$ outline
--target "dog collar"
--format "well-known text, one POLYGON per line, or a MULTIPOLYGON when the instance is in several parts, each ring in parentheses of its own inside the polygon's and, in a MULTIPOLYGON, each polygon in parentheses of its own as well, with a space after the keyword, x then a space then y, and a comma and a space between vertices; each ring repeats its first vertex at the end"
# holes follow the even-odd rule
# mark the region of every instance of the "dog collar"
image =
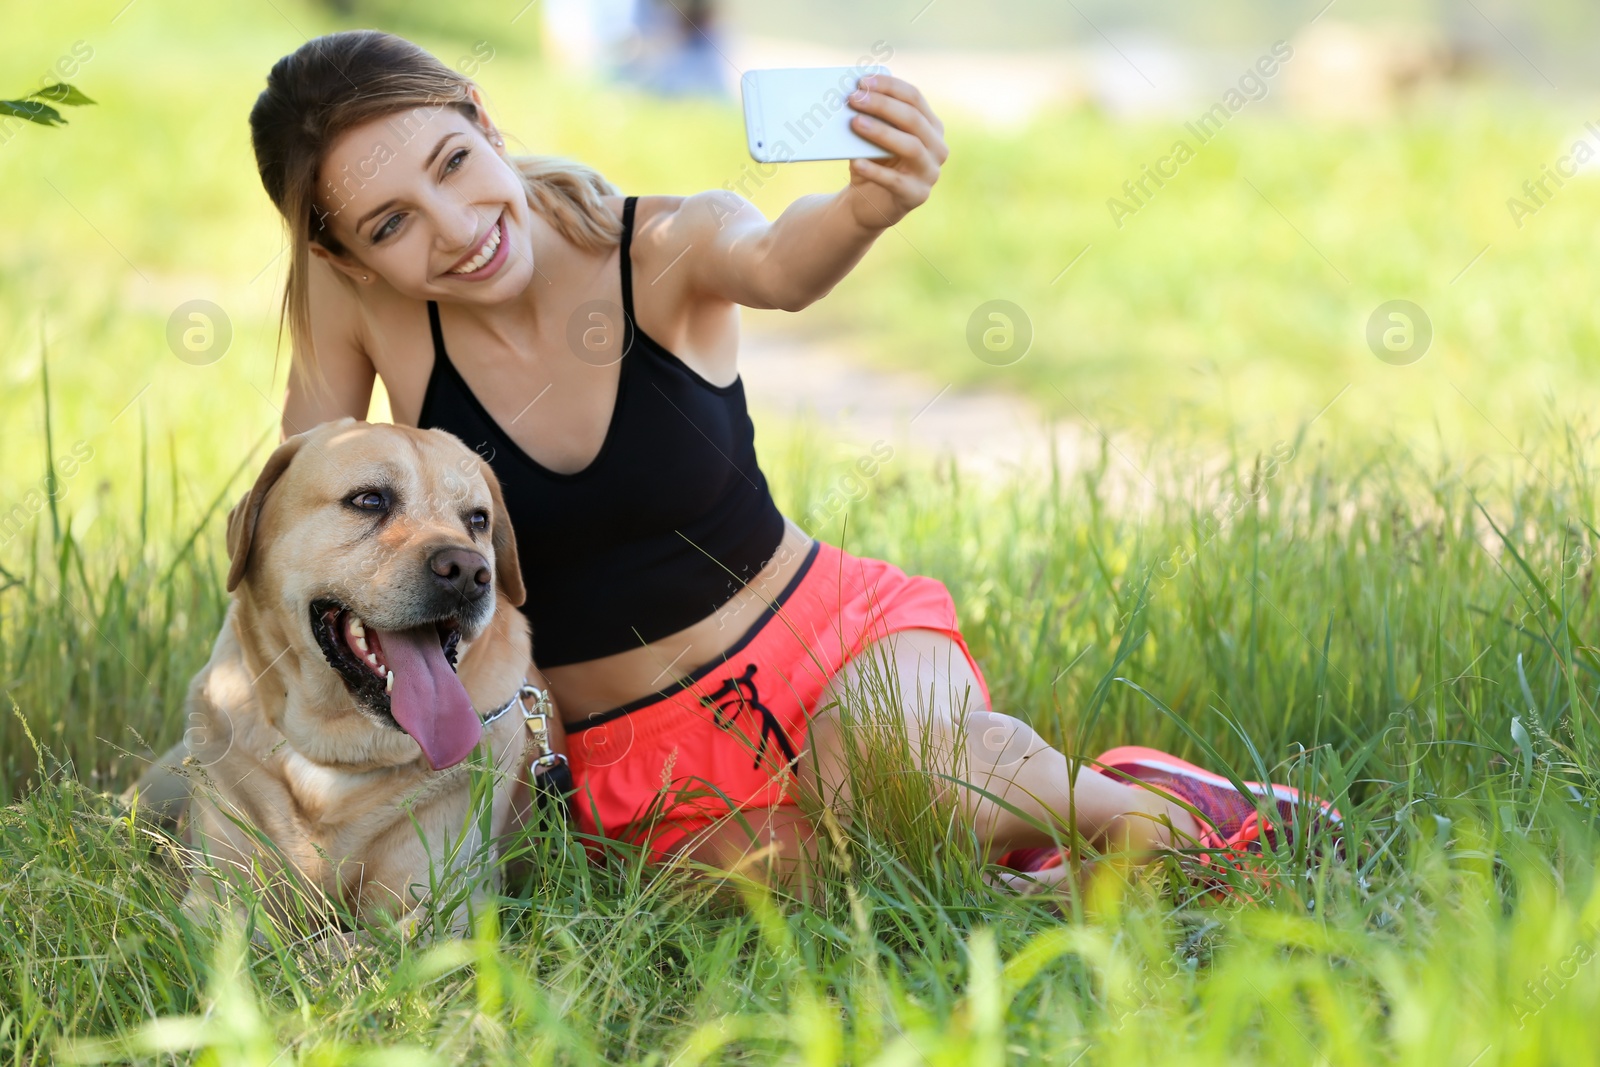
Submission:
MULTIPOLYGON (((550 702, 547 692, 529 684, 525 681, 507 702, 482 717, 481 724, 487 726, 495 722, 524 700, 530 698, 534 701, 534 712, 548 714, 550 702)), ((528 714, 525 704, 524 713, 528 714)))
POLYGON ((482 725, 486 727, 501 718, 514 707, 521 706, 524 723, 532 737, 535 754, 530 766, 543 769, 566 763, 566 757, 551 750, 549 743, 549 722, 552 706, 548 691, 524 682, 515 694, 505 703, 481 719, 482 725), (532 700, 532 706, 528 706, 527 700, 532 700))

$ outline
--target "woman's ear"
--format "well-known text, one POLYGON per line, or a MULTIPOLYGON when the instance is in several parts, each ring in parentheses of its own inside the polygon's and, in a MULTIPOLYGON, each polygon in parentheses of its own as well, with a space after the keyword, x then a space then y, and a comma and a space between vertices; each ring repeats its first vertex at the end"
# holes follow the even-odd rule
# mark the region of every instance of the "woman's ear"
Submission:
POLYGON ((313 241, 309 248, 309 252, 359 284, 369 284, 371 280, 371 269, 363 266, 352 259, 332 253, 328 249, 313 241))

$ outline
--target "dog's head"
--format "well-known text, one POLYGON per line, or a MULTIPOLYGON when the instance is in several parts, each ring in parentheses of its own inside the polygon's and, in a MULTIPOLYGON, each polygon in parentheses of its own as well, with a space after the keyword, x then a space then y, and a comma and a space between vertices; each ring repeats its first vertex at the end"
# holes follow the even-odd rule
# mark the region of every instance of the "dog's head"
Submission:
POLYGON ((272 454, 251 490, 228 516, 229 593, 243 587, 259 637, 283 644, 311 705, 338 695, 337 684, 371 724, 411 735, 435 770, 464 760, 481 737, 480 721, 455 670, 459 651, 490 627, 499 594, 518 607, 525 597, 515 543, 497 480, 486 464, 451 434, 344 419, 288 439, 272 454))

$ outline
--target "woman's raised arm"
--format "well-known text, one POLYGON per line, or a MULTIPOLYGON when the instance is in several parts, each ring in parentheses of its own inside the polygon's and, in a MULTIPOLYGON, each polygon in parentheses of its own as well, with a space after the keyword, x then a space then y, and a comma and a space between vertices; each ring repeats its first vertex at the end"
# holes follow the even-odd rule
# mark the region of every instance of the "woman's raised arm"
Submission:
POLYGON ((684 249, 694 289, 752 307, 797 311, 827 294, 857 263, 880 234, 927 200, 948 155, 942 124, 920 92, 903 79, 882 75, 862 79, 863 91, 846 99, 855 111, 851 126, 860 136, 892 153, 890 159, 849 161, 850 184, 836 194, 816 194, 799 198, 771 223, 741 195, 724 189, 687 197, 667 223, 662 245, 684 249))

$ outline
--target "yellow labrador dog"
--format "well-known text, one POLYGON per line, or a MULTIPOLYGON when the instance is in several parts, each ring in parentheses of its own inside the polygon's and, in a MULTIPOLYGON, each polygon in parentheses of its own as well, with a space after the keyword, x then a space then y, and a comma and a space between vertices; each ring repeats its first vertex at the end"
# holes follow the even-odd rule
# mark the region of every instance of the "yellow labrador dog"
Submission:
MULTIPOLYGON (((491 839, 507 831, 528 812, 528 766, 537 749, 519 696, 531 669, 531 639, 520 606, 525 596, 515 543, 496 479, 486 464, 451 434, 343 419, 289 439, 278 447, 228 521, 231 605, 209 661, 190 684, 186 740, 129 792, 144 803, 187 802, 185 834, 218 867, 281 888, 300 878, 360 913, 403 914, 419 906, 436 880, 494 846, 483 840, 483 803, 491 839), (483 742, 496 785, 473 804, 468 757, 483 742), (187 780, 174 797, 174 773, 187 780)), ((200 876, 191 892, 216 899, 216 884, 200 876)))

